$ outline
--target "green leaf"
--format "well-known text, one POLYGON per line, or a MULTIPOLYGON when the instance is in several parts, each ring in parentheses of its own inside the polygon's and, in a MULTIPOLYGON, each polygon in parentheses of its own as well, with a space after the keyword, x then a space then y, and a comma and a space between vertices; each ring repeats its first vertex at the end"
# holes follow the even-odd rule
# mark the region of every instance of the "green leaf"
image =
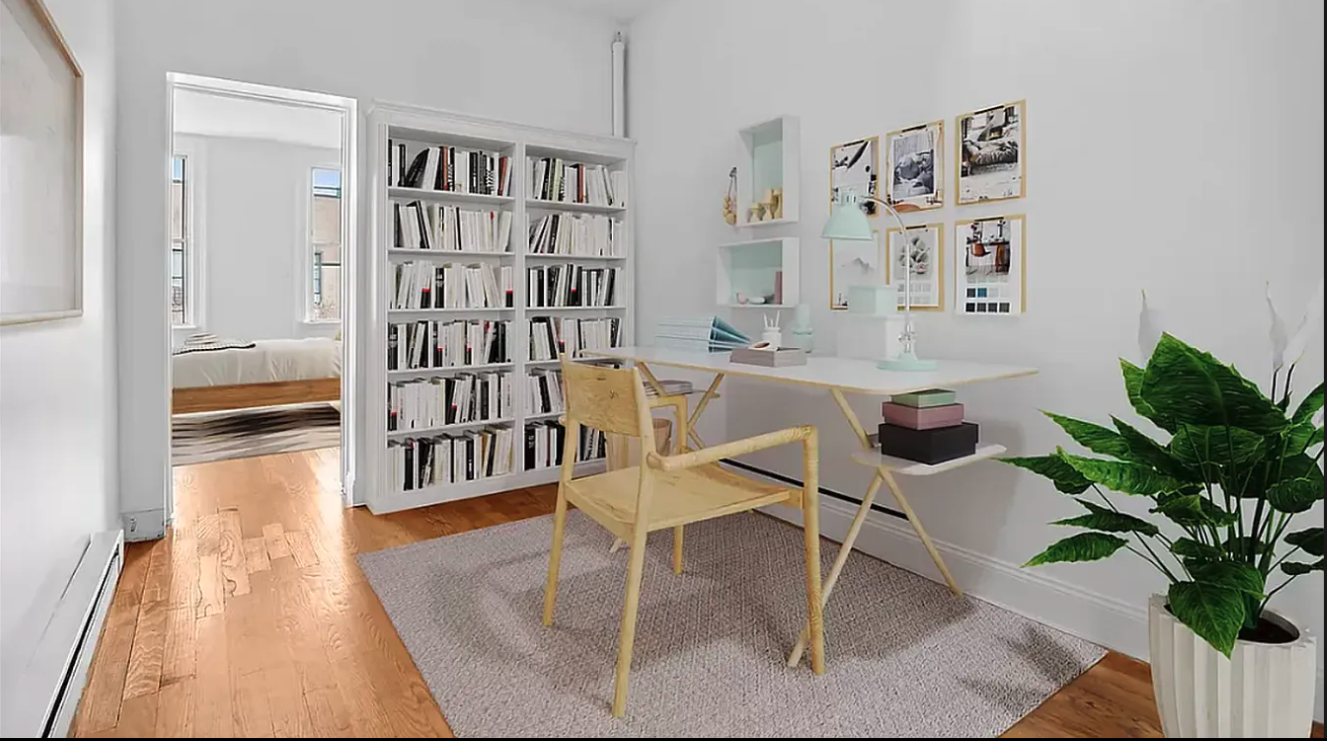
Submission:
POLYGON ((1178 432, 1171 440, 1169 447, 1173 457, 1190 466, 1212 465, 1238 466, 1256 459, 1262 454, 1264 437, 1237 427, 1216 427, 1181 424, 1178 432))
POLYGON ((1102 533, 1088 532, 1075 535, 1057 542, 1027 562, 1024 567, 1036 566, 1050 563, 1069 562, 1080 562, 1100 560, 1108 557, 1127 544, 1126 540, 1115 536, 1102 533))
POLYGON ((1286 416, 1256 386, 1241 376, 1233 367, 1223 364, 1209 354, 1196 349, 1168 334, 1164 334, 1146 367, 1140 395, 1157 413, 1172 418, 1178 423, 1202 426, 1232 426, 1262 434, 1278 432, 1289 424, 1286 416))
POLYGON ((1244 554, 1259 555, 1265 553, 1268 548, 1267 544, 1259 539, 1247 536, 1235 536, 1226 540, 1223 545, 1226 554, 1244 554))
POLYGON ((1229 657, 1244 621, 1245 607, 1241 592, 1231 588, 1195 582, 1177 582, 1170 585, 1168 596, 1170 610, 1179 620, 1223 654, 1229 657))
POLYGON ((1287 481, 1302 478, 1308 478, 1321 490, 1324 484, 1322 471, 1312 457, 1304 454, 1292 455, 1278 459, 1279 447, 1274 450, 1267 447, 1268 455, 1264 460, 1264 464, 1255 466, 1249 481, 1240 495, 1247 498, 1263 498, 1270 487, 1281 481, 1287 481))
POLYGON ((1320 481, 1316 482, 1308 477, 1279 482, 1268 489, 1267 494, 1267 501, 1276 510, 1283 513, 1292 514, 1307 511, 1317 502, 1323 499, 1324 491, 1320 481))
POLYGON ((998 459, 1005 463, 1025 469, 1050 479, 1059 492, 1075 496, 1084 492, 1090 487, 1091 483, 1057 455, 1035 457, 1010 457, 998 459))
POLYGON ((1324 559, 1320 559, 1312 564, 1297 562, 1288 562, 1282 563, 1280 568, 1284 574, 1292 577, 1309 573, 1313 571, 1324 571, 1324 559))
POLYGON ((1219 561, 1225 559, 1226 554, 1221 548, 1188 538, 1180 538, 1171 545, 1171 552, 1178 557, 1198 562, 1219 561))
POLYGON ((1321 381, 1299 404, 1292 417, 1292 423, 1299 424, 1307 422, 1311 423, 1313 418, 1319 410, 1323 408, 1324 402, 1324 387, 1321 381))
POLYGON ((1208 525, 1218 527, 1225 527, 1234 523, 1239 518, 1235 513, 1225 511, 1198 493, 1168 497, 1150 512, 1163 514, 1181 527, 1190 528, 1208 525))
POLYGON ((1056 449, 1059 456, 1081 475, 1088 480, 1120 493, 1154 497, 1166 493, 1175 492, 1188 488, 1190 484, 1160 473, 1145 465, 1136 463, 1111 461, 1069 455, 1061 449, 1056 449))
POLYGON ((1302 550, 1311 555, 1324 556, 1324 527, 1315 527, 1288 534, 1284 538, 1285 542, 1302 550))
POLYGON ((1142 417, 1152 422, 1159 428, 1172 433, 1176 430, 1175 422, 1168 417, 1159 413, 1143 398, 1141 393, 1145 370, 1123 359, 1119 359, 1124 379, 1127 396, 1134 410, 1142 417))
POLYGON ((1111 420, 1129 449, 1128 460, 1151 466, 1160 472, 1173 477, 1194 482, 1202 482, 1201 473, 1187 468, 1173 457, 1166 447, 1158 443, 1140 431, 1119 419, 1113 416, 1111 420))
POLYGON ((1310 436, 1305 446, 1305 450, 1318 446, 1324 445, 1324 427, 1317 427, 1310 436))
POLYGON ((1091 514, 1055 521, 1050 524, 1079 527, 1095 531, 1110 532, 1134 532, 1149 536, 1155 536, 1160 532, 1155 525, 1137 517, 1105 508, 1084 500, 1078 500, 1091 514))
POLYGON ((1078 443, 1092 452, 1120 459, 1127 459, 1130 453, 1129 446, 1116 431, 1095 424, 1049 412, 1042 412, 1055 422, 1078 443))
POLYGON ((1194 581, 1204 584, 1233 589, 1260 597, 1264 596, 1265 582, 1263 574, 1257 569, 1247 564, 1229 561, 1218 561, 1195 564, 1188 568, 1194 581))

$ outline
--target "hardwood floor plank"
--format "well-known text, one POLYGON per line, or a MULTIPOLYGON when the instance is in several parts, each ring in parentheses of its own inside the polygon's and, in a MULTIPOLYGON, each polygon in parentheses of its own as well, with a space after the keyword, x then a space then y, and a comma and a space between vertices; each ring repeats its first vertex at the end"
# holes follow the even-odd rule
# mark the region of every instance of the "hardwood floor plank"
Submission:
POLYGON ((270 569, 270 562, 265 539, 261 536, 243 539, 243 546, 246 568, 249 574, 260 571, 266 571, 270 569))
POLYGON ((123 696, 124 700, 155 694, 160 687, 165 643, 167 630, 168 606, 164 600, 143 603, 140 607, 127 671, 123 696))
POLYGON ((156 726, 158 699, 154 693, 125 700, 122 705, 118 723, 114 730, 113 736, 119 738, 140 738, 154 735, 156 726))
POLYGON ((196 679, 192 698, 194 731, 198 737, 232 738, 235 734, 231 695, 230 673, 227 651, 224 616, 217 614, 198 619, 196 625, 196 679))
POLYGON ((80 701, 76 726, 80 734, 88 735, 113 730, 118 723, 137 621, 138 607, 126 598, 123 603, 113 602, 89 672, 89 678, 80 701))
POLYGON ((171 562, 173 540, 169 535, 163 539, 151 542, 151 555, 147 572, 145 578, 141 602, 155 602, 169 599, 173 571, 171 562))
POLYGON ((246 563, 238 509, 231 508, 222 510, 218 513, 220 524, 219 551, 224 594, 227 598, 243 596, 250 592, 249 572, 246 563))
POLYGON ((291 556, 283 528, 279 523, 266 524, 262 529, 263 536, 267 546, 269 558, 273 560, 291 556))
POLYGON ((193 717, 195 709, 194 700, 196 680, 191 677, 162 687, 157 696, 156 726, 153 735, 158 738, 189 738, 195 735, 193 717))
POLYGON ((312 547, 307 533, 300 531, 287 531, 285 537, 291 554, 296 564, 301 568, 317 566, 319 562, 318 558, 312 547))
MULTIPOLYGON (((200 568, 197 546, 197 541, 191 538, 183 538, 173 531, 172 536, 176 539, 173 547, 171 564, 172 576, 169 603, 172 608, 181 608, 196 609, 202 598, 199 580, 200 568)), ((177 527, 178 523, 172 525, 172 531, 177 527)))
POLYGON ((124 601, 136 606, 140 603, 151 559, 152 543, 148 542, 125 543, 124 563, 114 598, 117 602, 124 601))
POLYGON ((197 618, 202 618, 221 614, 224 609, 224 579, 221 568, 221 559, 218 547, 218 551, 199 557, 199 581, 200 599, 196 609, 197 618))
POLYGON ((197 619, 194 607, 169 608, 166 624, 166 630, 161 673, 161 683, 163 687, 195 676, 196 658, 196 635, 197 619))

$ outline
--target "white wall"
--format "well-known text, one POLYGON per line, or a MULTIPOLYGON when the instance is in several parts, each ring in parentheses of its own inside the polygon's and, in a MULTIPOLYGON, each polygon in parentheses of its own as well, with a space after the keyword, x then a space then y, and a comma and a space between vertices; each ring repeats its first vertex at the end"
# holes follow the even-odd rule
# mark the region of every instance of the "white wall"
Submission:
POLYGON ((363 111, 375 99, 424 105, 590 133, 610 131, 610 48, 615 22, 514 0, 394 0, 365 3, 354 0, 238 0, 222 3, 199 0, 140 0, 119 5, 116 20, 122 36, 140 41, 123 46, 119 59, 122 96, 119 117, 122 266, 119 305, 123 325, 120 397, 126 409, 120 429, 123 439, 121 479, 125 511, 160 510, 169 484, 165 219, 168 125, 166 73, 173 71, 357 97, 363 111))
POLYGON ((245 138, 177 136, 175 140, 195 153, 196 216, 201 223, 195 225, 201 248, 202 322, 197 329, 173 331, 177 341, 194 330, 247 340, 337 335, 339 323, 305 323, 305 271, 311 269, 306 257, 310 195, 310 172, 313 167, 339 168, 340 150, 245 138))
POLYGON ((115 266, 114 40, 110 4, 100 0, 47 0, 46 4, 85 74, 84 143, 84 313, 81 318, 0 328, 0 651, 5 685, 20 672, 92 533, 118 527, 115 266))
MULTIPOLYGON (((832 351, 842 318, 828 311, 828 252, 818 233, 828 211, 827 153, 830 145, 940 118, 947 124, 946 176, 952 180, 954 115, 1001 102, 1027 98, 1027 199, 931 212, 912 223, 946 222, 946 246, 952 250, 954 219, 1004 213, 1027 213, 1028 315, 1015 319, 924 315, 919 321, 923 355, 1036 365, 1040 376, 965 390, 960 395, 985 436, 1020 454, 1041 454, 1068 440, 1036 410, 1047 409, 1103 422, 1127 410, 1115 358, 1135 355, 1139 289, 1165 313, 1167 329, 1233 363, 1265 385, 1271 369, 1263 286, 1269 280, 1286 308, 1302 309, 1322 272, 1323 9, 1320 3, 956 1, 923 3, 846 0, 827 3, 679 0, 638 19, 630 29, 628 132, 639 141, 636 173, 639 261, 639 331, 646 338, 660 315, 711 310, 713 245, 734 240, 719 211, 739 127, 785 113, 801 118, 801 224, 782 233, 801 237, 803 299, 813 306, 818 345, 832 351)), ((963 569, 970 591, 1096 638, 1125 634, 1116 646, 1140 655, 1146 650, 1142 623, 1121 631, 1111 620, 1144 620, 1145 597, 1164 584, 1149 568, 1125 555, 1100 564, 1017 571, 1016 567, 1064 531, 1044 525, 1077 509, 1043 481, 992 462, 929 480, 906 481, 914 508, 963 569), (1002 587, 1011 577, 1037 580, 1038 588, 1002 587), (1080 606, 1061 604, 1068 593, 1080 606)), ((822 428, 822 484, 861 496, 870 472, 847 461, 854 437, 827 397, 732 383, 724 388, 729 438, 808 421, 822 428)), ((1322 578, 1313 574, 1283 593, 1277 604, 1322 633, 1322 578)), ((884 519, 876 529, 880 549, 921 553, 884 519)), ((1297 373, 1301 393, 1323 376, 1320 340, 1297 373)), ((795 474, 799 460, 791 450, 754 459, 764 465, 795 474)), ((858 399, 854 406, 867 425, 879 422, 878 400, 858 399)), ((1321 507, 1302 523, 1321 524, 1321 507)), ((735 313, 752 330, 753 316, 735 313)))

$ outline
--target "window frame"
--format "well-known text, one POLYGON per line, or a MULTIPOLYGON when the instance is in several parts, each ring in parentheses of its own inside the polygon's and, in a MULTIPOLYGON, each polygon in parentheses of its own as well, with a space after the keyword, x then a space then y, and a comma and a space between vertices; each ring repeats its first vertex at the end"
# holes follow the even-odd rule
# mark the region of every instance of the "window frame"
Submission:
POLYGON ((174 322, 169 293, 173 276, 172 262, 175 239, 171 235, 171 211, 174 203, 168 204, 166 230, 167 234, 167 303, 168 319, 172 330, 195 331, 205 326, 206 307, 205 205, 206 151, 202 140, 177 134, 173 138, 172 154, 168 164, 168 202, 171 197, 170 186, 173 181, 173 162, 176 157, 184 157, 183 208, 182 239, 184 247, 184 262, 183 279, 185 295, 183 324, 174 322))
POLYGON ((301 236, 297 242, 300 253, 296 262, 299 267, 300 308, 298 319, 303 325, 324 326, 340 326, 344 320, 345 304, 346 249, 348 224, 346 201, 347 190, 344 170, 340 161, 327 163, 317 163, 306 168, 302 194, 303 214, 300 220, 301 236), (340 201, 340 236, 341 258, 335 265, 342 269, 342 294, 340 303, 342 316, 336 319, 319 319, 314 317, 314 276, 316 245, 314 239, 314 207, 316 195, 314 173, 318 170, 334 170, 341 174, 340 201))

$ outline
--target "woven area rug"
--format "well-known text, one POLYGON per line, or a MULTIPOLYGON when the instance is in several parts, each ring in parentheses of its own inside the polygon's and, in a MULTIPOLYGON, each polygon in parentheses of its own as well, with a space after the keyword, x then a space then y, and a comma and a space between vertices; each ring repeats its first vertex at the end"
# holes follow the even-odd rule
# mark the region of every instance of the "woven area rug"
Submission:
POLYGON ((172 465, 184 465, 340 446, 340 418, 339 403, 316 403, 179 415, 172 416, 172 465))
MULTIPOLYGON (((453 730, 460 737, 710 736, 775 737, 872 736, 976 737, 998 735, 1103 656, 1094 645, 977 600, 953 598, 943 586, 864 555, 851 556, 826 613, 827 674, 816 677, 807 666, 787 669, 783 657, 798 635, 805 612, 801 530, 759 514, 738 515, 687 527, 685 574, 672 574, 670 532, 651 536, 642 592, 627 717, 612 719, 610 707, 627 553, 608 554, 613 537, 578 511, 569 515, 556 625, 546 629, 539 623, 553 518, 547 516, 359 556, 360 563, 453 730)), ((827 540, 822 550, 826 572, 837 548, 827 540)))

